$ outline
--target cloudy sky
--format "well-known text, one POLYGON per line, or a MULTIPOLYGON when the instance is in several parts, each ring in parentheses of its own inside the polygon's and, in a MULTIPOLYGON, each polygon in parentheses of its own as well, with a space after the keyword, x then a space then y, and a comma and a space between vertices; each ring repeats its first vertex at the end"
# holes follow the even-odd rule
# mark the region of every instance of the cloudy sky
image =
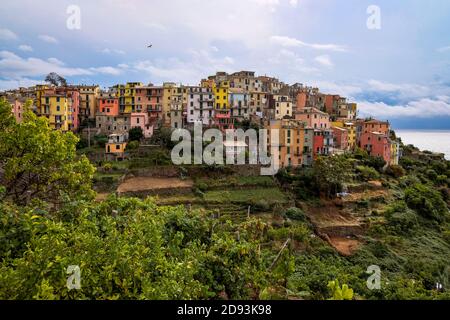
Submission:
POLYGON ((318 86, 324 92, 344 95, 359 103, 362 116, 371 115, 392 121, 396 128, 425 128, 450 129, 450 0, 425 1, 421 0, 201 0, 39 0, 2 0, 2 18, 0 22, 0 90, 40 83, 47 73, 54 71, 66 77, 70 83, 99 84, 103 87, 130 81, 159 84, 165 81, 198 84, 200 79, 218 71, 254 70, 260 75, 273 75, 288 83, 298 82, 318 86), (367 9, 375 4, 380 10, 380 29, 368 28, 368 18, 371 26, 376 26, 372 9, 367 9), (73 14, 80 9, 79 21, 73 14))

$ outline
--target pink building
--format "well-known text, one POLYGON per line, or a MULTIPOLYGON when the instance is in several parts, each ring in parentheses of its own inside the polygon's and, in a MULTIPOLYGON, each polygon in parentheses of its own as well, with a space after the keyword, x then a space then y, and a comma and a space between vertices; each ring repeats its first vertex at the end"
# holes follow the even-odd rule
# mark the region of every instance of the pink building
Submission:
POLYGON ((140 87, 136 88, 136 112, 148 112, 150 122, 154 123, 153 122, 158 119, 162 119, 162 109, 163 91, 163 87, 158 86, 154 86, 150 84, 149 86, 140 87))
POLYGON ((142 112, 138 113, 132 113, 131 116, 131 128, 141 127, 139 128, 141 128, 145 138, 149 138, 153 136, 153 129, 154 129, 153 125, 149 123, 149 117, 147 112, 142 112))
POLYGON ((24 100, 20 100, 16 98, 15 98, 8 99, 9 104, 10 103, 12 111, 12 115, 13 114, 15 118, 17 123, 19 123, 21 122, 23 118, 24 108, 25 103, 24 100))
POLYGON ((362 149, 366 150, 369 155, 382 158, 387 162, 385 163, 390 163, 391 157, 391 153, 390 142, 388 136, 383 133, 379 132, 368 132, 361 134, 360 143, 362 149))
POLYGON ((328 129, 331 127, 330 122, 330 117, 327 113, 323 112, 316 108, 307 107, 299 110, 295 113, 295 119, 300 120, 307 123, 307 126, 311 127, 315 129, 328 129))
POLYGON ((348 150, 349 148, 349 137, 348 130, 344 128, 336 127, 332 127, 333 131, 335 144, 335 148, 337 148, 343 150, 348 150))
POLYGON ((234 118, 231 117, 231 113, 230 111, 217 109, 216 111, 215 109, 214 120, 214 125, 218 127, 221 131, 224 131, 228 129, 234 129, 234 118))

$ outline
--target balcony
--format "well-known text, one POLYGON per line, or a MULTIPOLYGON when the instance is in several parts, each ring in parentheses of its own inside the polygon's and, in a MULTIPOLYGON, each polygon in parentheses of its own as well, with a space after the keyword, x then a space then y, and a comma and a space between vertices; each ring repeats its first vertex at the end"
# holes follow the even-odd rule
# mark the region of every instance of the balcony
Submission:
POLYGON ((230 119, 231 117, 231 113, 216 113, 214 117, 217 119, 230 119))
POLYGON ((153 107, 148 107, 147 110, 147 112, 151 113, 160 112, 162 111, 162 108, 160 107, 155 107, 151 108, 153 107))

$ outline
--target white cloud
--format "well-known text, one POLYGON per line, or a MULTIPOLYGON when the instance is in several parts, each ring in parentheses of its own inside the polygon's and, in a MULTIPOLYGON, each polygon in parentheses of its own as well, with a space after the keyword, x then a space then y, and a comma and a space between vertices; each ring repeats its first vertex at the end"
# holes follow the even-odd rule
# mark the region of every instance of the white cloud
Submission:
POLYGON ((297 7, 298 3, 298 0, 289 0, 289 4, 294 7, 297 7))
POLYGON ((54 37, 47 35, 39 35, 38 38, 43 41, 49 43, 54 44, 58 43, 58 40, 54 37))
POLYGON ((295 38, 284 36, 271 36, 270 41, 275 44, 286 47, 305 47, 317 50, 331 51, 344 52, 348 51, 346 47, 341 45, 333 44, 318 44, 312 43, 314 44, 304 42, 295 38))
POLYGON ((12 31, 8 29, 4 28, 0 28, 0 40, 14 40, 18 39, 18 36, 12 31))
POLYGON ((320 55, 322 56, 317 56, 314 60, 320 64, 327 67, 333 67, 334 65, 329 55, 320 55))
POLYGON ((160 23, 154 22, 148 23, 150 22, 144 22, 144 26, 146 26, 148 28, 152 29, 156 31, 160 31, 163 32, 167 31, 167 27, 160 23))
POLYGON ((215 50, 211 48, 208 50, 186 50, 189 56, 185 59, 173 57, 162 59, 136 61, 130 68, 134 71, 141 73, 143 72, 148 74, 154 79, 162 82, 167 81, 180 82, 193 85, 198 83, 202 78, 219 70, 229 72, 233 71, 235 63, 234 59, 228 56, 220 57, 214 56, 215 50))
POLYGON ((96 73, 97 73, 116 76, 121 74, 122 70, 114 67, 106 66, 108 67, 100 67, 90 68, 90 70, 96 73))
POLYGON ((447 47, 442 47, 437 49, 437 51, 442 53, 445 52, 450 51, 450 46, 445 46, 447 47))
POLYGON ((429 96, 432 92, 431 88, 422 85, 406 83, 396 84, 372 79, 368 81, 369 87, 370 90, 381 92, 393 93, 398 94, 399 98, 406 99, 416 98, 429 96))
POLYGON ((56 58, 48 58, 47 61, 52 64, 60 66, 64 66, 66 64, 60 60, 56 58))
POLYGON ((338 84, 334 82, 326 81, 312 81, 312 85, 319 88, 321 92, 329 94, 334 94, 346 97, 350 98, 348 99, 350 100, 354 100, 352 97, 356 95, 361 93, 363 90, 358 86, 351 84, 341 84, 343 83, 338 84))
POLYGON ((409 102, 404 105, 391 105, 381 102, 368 102, 366 101, 358 102, 359 109, 362 116, 372 116, 383 119, 404 118, 408 117, 417 118, 433 118, 437 117, 450 116, 450 97, 446 96, 441 96, 436 98, 425 98, 409 102))
POLYGON ((110 54, 114 53, 116 54, 125 55, 126 53, 125 51, 117 49, 113 49, 105 48, 100 51, 105 54, 110 54))
POLYGON ((31 46, 27 45, 21 45, 17 48, 19 48, 19 50, 26 52, 32 52, 33 50, 33 48, 31 46))
POLYGON ((4 80, 0 79, 0 91, 7 90, 16 89, 20 87, 29 87, 33 86, 37 84, 41 84, 43 81, 36 80, 27 78, 18 78, 20 79, 12 80, 4 80))
POLYGON ((31 57, 26 59, 22 58, 11 52, 7 51, 0 51, 0 77, 8 79, 12 81, 17 81, 17 79, 36 77, 43 77, 52 71, 66 77, 87 75, 91 76, 97 74, 118 75, 121 73, 121 69, 108 66, 91 68, 75 68, 66 66, 65 63, 55 58, 50 58, 46 60, 43 60, 39 58, 31 57))

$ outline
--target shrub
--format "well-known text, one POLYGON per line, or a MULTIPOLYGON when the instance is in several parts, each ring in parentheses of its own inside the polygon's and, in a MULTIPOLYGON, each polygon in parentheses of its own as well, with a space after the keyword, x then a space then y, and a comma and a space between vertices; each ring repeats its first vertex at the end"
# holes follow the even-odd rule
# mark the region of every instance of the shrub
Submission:
POLYGON ((426 175, 432 182, 436 182, 438 177, 438 174, 433 169, 429 169, 426 171, 426 175))
POLYGON ((404 176, 406 173, 402 166, 396 165, 391 165, 393 166, 389 166, 386 172, 389 175, 395 178, 399 178, 404 176))
POLYGON ((303 221, 303 222, 307 220, 305 213, 300 208, 292 207, 294 208, 289 208, 285 213, 285 214, 289 219, 299 221, 303 221))
POLYGON ((252 201, 252 205, 255 210, 260 211, 268 211, 272 208, 271 207, 268 201, 263 199, 256 201, 252 201))
POLYGON ((105 146, 108 141, 108 137, 105 135, 96 135, 95 137, 94 135, 94 140, 97 145, 102 148, 106 147, 105 146))
POLYGON ((427 186, 422 184, 415 184, 415 185, 406 189, 405 194, 405 200, 408 206, 409 207, 417 212, 425 218, 433 220, 440 222, 444 221, 446 215, 448 215, 448 211, 446 203, 442 200, 442 196, 438 191, 434 190, 427 186))
POLYGON ((356 171, 357 173, 359 178, 364 181, 376 180, 380 178, 380 175, 378 171, 371 167, 363 166, 358 166, 356 167, 356 171))
POLYGON ((200 191, 204 192, 208 190, 208 184, 203 182, 200 182, 196 184, 196 186, 200 191))
POLYGON ((127 144, 127 148, 125 149, 130 150, 136 150, 138 149, 140 144, 139 143, 137 140, 133 140, 131 141, 127 144))
POLYGON ((143 132, 141 127, 136 127, 129 130, 129 140, 132 141, 139 141, 144 137, 143 132))
POLYGON ((373 168, 380 172, 381 172, 383 168, 386 164, 385 160, 380 157, 376 157, 370 156, 369 157, 363 160, 363 164, 365 165, 373 168))

